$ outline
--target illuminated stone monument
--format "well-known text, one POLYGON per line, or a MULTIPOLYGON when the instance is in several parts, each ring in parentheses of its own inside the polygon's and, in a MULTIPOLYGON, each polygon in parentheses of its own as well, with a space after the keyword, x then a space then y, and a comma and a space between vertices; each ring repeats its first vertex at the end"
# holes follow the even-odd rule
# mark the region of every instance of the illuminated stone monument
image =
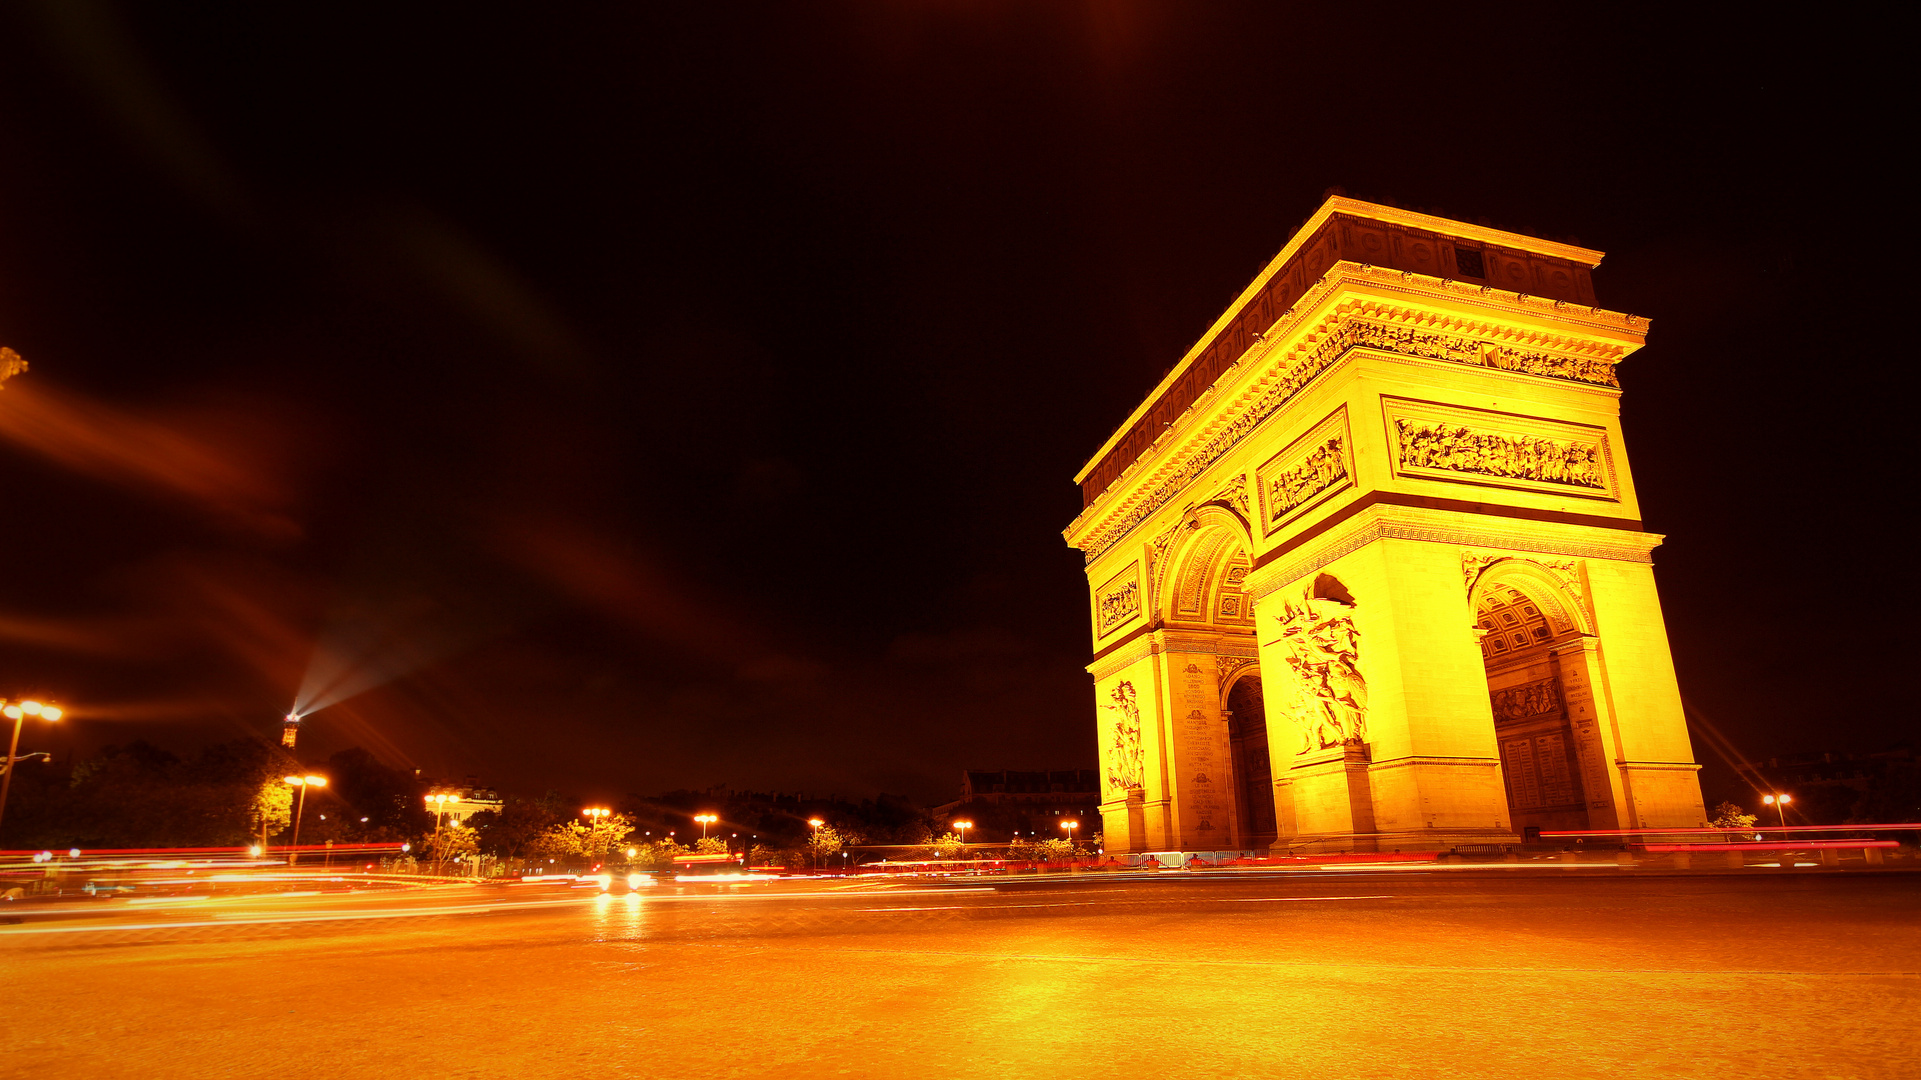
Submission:
POLYGON ((1644 343, 1648 321, 1596 307, 1589 275, 1602 253, 1336 196, 1319 209, 1080 472, 1085 508, 1064 534, 1087 558, 1108 850, 1411 850, 1515 840, 1523 829, 1693 828, 1706 820, 1650 563, 1659 536, 1644 532, 1621 435, 1616 364, 1644 343))

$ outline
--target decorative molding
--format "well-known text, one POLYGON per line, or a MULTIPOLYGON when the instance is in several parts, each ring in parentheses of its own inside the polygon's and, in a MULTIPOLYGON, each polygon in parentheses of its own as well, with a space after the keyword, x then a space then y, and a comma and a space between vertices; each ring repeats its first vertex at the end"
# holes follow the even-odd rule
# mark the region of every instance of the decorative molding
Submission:
MULTIPOLYGON (((1086 561, 1091 563, 1129 531, 1168 502, 1264 421, 1355 347, 1618 390, 1614 367, 1626 350, 1611 343, 1594 356, 1593 347, 1552 340, 1549 335, 1533 335, 1525 342, 1493 340, 1516 332, 1370 302, 1343 303, 1324 318, 1320 329, 1303 334, 1293 349, 1293 362, 1255 385, 1243 409, 1190 454, 1186 462, 1107 523, 1081 538, 1086 561), (1419 319, 1440 323, 1458 332, 1449 334, 1407 325, 1419 319)), ((1068 527, 1069 534, 1172 436, 1196 416, 1196 407, 1214 397, 1214 392, 1242 367, 1248 354, 1268 351, 1283 335, 1274 331, 1300 313, 1311 311, 1335 273, 1332 268, 1295 306, 1282 314, 1268 331, 1251 341, 1247 351, 1173 421, 1068 527)), ((1335 267, 1362 277, 1381 276, 1377 268, 1342 262, 1335 267)), ((1618 315, 1628 327, 1644 333, 1647 320, 1618 315)), ((1435 278, 1444 292, 1454 283, 1435 278)), ((1393 278, 1403 279, 1402 271, 1391 271, 1393 278)), ((1530 298, 1513 294, 1518 302, 1530 298)))
POLYGON ((1653 563, 1651 552, 1661 539, 1657 534, 1621 533, 1635 541, 1611 544, 1572 539, 1558 541, 1551 536, 1504 533, 1491 528, 1393 519, 1383 516, 1380 508, 1370 508, 1327 542, 1274 569, 1264 567, 1250 577, 1249 596, 1263 597, 1381 539, 1402 539, 1471 547, 1506 547, 1518 550, 1624 562, 1653 563))
POLYGON ((1575 628, 1589 633, 1595 622, 1592 603, 1588 595, 1582 563, 1578 560, 1550 558, 1528 553, 1463 551, 1462 559, 1467 598, 1472 604, 1476 587, 1494 566, 1504 563, 1512 564, 1524 577, 1531 573, 1540 575, 1566 592, 1578 610, 1571 612, 1558 612, 1563 600, 1557 597, 1535 595, 1535 590, 1522 588, 1543 610, 1556 609, 1558 621, 1567 625, 1556 627, 1556 633, 1575 628))
POLYGON ((1406 478, 1473 483, 1537 492, 1618 501, 1607 432, 1604 428, 1384 396, 1382 400, 1397 473, 1406 478))
POLYGON ((1222 655, 1217 659, 1217 673, 1220 692, 1225 696, 1230 686, 1243 671, 1258 664, 1258 659, 1254 657, 1233 657, 1222 655))
POLYGON ((1244 518, 1251 516, 1250 504, 1247 489, 1247 476, 1244 471, 1235 473, 1226 485, 1206 501, 1223 503, 1238 509, 1244 518))
POLYGON ((1086 669, 1098 683, 1149 657, 1162 651, 1162 647, 1152 634, 1144 634, 1089 664, 1086 669))

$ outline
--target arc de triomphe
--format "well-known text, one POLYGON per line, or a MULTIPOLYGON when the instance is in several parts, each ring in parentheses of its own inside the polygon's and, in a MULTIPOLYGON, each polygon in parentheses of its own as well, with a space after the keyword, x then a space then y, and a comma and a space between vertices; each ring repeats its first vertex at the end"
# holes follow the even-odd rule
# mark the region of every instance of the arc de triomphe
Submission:
POLYGON ((1084 508, 1064 534, 1087 558, 1108 850, 1411 850, 1515 839, 1524 827, 1606 829, 1699 827, 1706 819, 1650 563, 1659 536, 1644 532, 1620 429, 1616 365, 1645 342, 1647 320, 1597 307, 1590 278, 1601 252, 1337 196, 1326 201, 1081 470, 1084 508))

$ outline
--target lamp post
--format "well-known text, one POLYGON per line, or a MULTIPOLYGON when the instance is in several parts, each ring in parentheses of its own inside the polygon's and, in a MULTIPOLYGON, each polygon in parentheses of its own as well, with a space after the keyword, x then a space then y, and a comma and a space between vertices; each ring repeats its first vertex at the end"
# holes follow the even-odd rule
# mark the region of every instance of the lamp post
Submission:
POLYGON ((702 825, 702 840, 706 840, 708 826, 718 821, 717 815, 709 813, 695 815, 694 820, 702 825))
POLYGON ((0 822, 4 817, 4 810, 14 768, 18 762, 24 759, 18 755, 19 742, 25 717, 36 716, 51 722, 59 721, 64 711, 53 705, 31 700, 12 702, 0 698, 0 705, 4 705, 3 714, 14 721, 12 736, 8 753, 4 765, 4 773, 0 773, 0 822))
POLYGON ((441 860, 442 849, 440 842, 443 815, 449 811, 447 804, 457 801, 458 796, 443 791, 425 795, 424 800, 430 810, 435 814, 436 826, 433 843, 435 872, 437 873, 441 860))
POLYGON ((289 866, 296 864, 298 857, 298 843, 301 820, 304 810, 305 793, 308 787, 326 787, 328 782, 325 777, 310 774, 300 776, 290 775, 283 778, 286 783, 296 788, 298 792, 296 814, 292 839, 289 855, 289 866))
POLYGON ((1785 830, 1785 806, 1793 801, 1791 794, 1782 793, 1765 795, 1763 799, 1764 804, 1774 805, 1777 810, 1781 827, 1785 830))
POLYGON ((583 843, 584 849, 583 854, 589 858, 594 858, 599 853, 594 850, 598 841, 594 834, 598 826, 612 815, 613 811, 609 808, 603 807, 588 807, 581 810, 581 815, 588 819, 588 835, 583 843))
POLYGON ((811 817, 808 821, 814 839, 810 846, 810 854, 813 867, 817 872, 819 868, 819 853, 818 840, 819 830, 825 823, 823 819, 811 817))
POLYGON ((961 835, 962 850, 961 853, 964 858, 966 854, 967 836, 969 830, 974 827, 974 823, 970 820, 958 820, 953 822, 953 826, 960 831, 961 835))
POLYGON ((1062 820, 1059 824, 1062 829, 1066 831, 1066 836, 1070 845, 1070 856, 1073 851, 1073 844, 1076 832, 1080 825, 1078 820, 1062 820))

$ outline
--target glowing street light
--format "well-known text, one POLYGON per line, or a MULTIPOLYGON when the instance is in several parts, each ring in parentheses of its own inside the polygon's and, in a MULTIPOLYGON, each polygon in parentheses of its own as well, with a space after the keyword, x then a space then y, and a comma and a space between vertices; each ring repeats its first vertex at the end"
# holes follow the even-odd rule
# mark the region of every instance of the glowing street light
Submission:
POLYGON ((709 813, 695 815, 694 820, 702 825, 702 840, 706 840, 708 826, 718 821, 717 815, 709 813))
MULTIPOLYGON (((0 698, 1 712, 14 722, 12 737, 6 760, 0 764, 4 766, 4 772, 0 774, 0 820, 3 820, 6 801, 14 768, 19 762, 26 759, 17 754, 25 717, 33 716, 55 723, 63 716, 63 710, 54 705, 32 700, 12 702, 0 698)), ((45 756, 38 753, 26 757, 45 756)))
POLYGON ((1059 824, 1062 829, 1066 830, 1066 835, 1071 847, 1076 834, 1076 830, 1080 827, 1080 823, 1076 820, 1063 820, 1059 824))
POLYGON ((284 782, 298 789, 297 808, 289 860, 290 866, 298 861, 298 843, 301 819, 304 812, 304 801, 306 790, 310 787, 326 787, 328 783, 327 778, 311 774, 304 775, 290 775, 283 777, 284 782))
POLYGON ((959 830, 961 834, 962 850, 963 856, 965 853, 965 849, 967 841, 967 833, 975 824, 970 820, 958 820, 953 823, 953 827, 959 830))
POLYGON ((817 817, 808 819, 808 824, 812 830, 815 840, 810 846, 810 854, 814 869, 819 870, 819 849, 818 840, 819 830, 825 823, 823 819, 817 817))
POLYGON ((588 807, 579 812, 591 822, 596 823, 612 815, 611 809, 599 807, 588 807))
POLYGON ((1793 801, 1792 796, 1786 793, 1764 795, 1763 804, 1774 805, 1777 809, 1781 827, 1785 830, 1785 806, 1793 801))
POLYGON ((445 792, 436 792, 423 796, 429 810, 435 814, 436 826, 434 841, 434 864, 437 872, 440 862, 441 847, 439 842, 442 826, 442 815, 452 811, 448 804, 459 801, 459 795, 445 792))

